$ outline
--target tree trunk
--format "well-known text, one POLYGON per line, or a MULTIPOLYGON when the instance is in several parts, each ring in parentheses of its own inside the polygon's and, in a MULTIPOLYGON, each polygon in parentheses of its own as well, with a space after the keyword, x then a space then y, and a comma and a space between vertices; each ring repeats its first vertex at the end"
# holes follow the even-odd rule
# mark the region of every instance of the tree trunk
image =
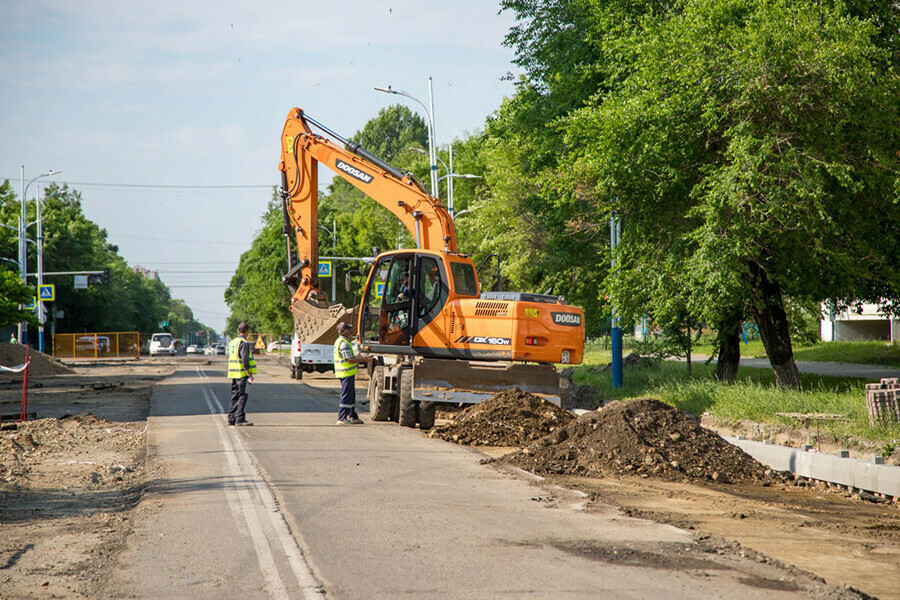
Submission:
POLYGON ((740 362, 740 346, 742 323, 742 315, 740 311, 736 311, 720 325, 717 334, 718 358, 716 366, 715 377, 718 381, 729 383, 735 383, 738 374, 740 362))
POLYGON ((779 285, 770 279, 758 263, 752 262, 750 266, 751 282, 753 290, 751 308, 770 362, 774 371, 777 385, 783 389, 801 389, 801 383, 798 370, 794 360, 787 318, 779 285))

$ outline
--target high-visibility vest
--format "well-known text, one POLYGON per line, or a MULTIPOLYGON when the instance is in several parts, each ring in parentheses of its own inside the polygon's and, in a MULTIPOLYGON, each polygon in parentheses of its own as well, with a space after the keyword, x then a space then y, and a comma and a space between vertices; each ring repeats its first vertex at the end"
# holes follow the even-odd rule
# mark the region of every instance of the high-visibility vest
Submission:
POLYGON ((358 373, 358 365, 343 358, 341 354, 341 349, 344 344, 353 351, 350 342, 342 337, 338 337, 333 347, 333 355, 335 378, 342 378, 354 376, 358 373))
MULTIPOLYGON (((239 379, 247 376, 243 368, 243 364, 239 356, 239 348, 241 343, 249 343, 243 337, 238 337, 231 340, 228 347, 228 370, 227 377, 231 379, 239 379)), ((249 356, 249 366, 248 373, 251 375, 256 374, 257 370, 255 361, 251 352, 249 356)))

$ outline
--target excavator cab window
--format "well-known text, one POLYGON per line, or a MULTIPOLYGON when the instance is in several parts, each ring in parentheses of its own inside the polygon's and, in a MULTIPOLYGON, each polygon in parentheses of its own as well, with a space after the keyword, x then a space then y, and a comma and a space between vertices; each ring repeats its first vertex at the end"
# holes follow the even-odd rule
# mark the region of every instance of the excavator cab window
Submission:
POLYGON ((413 261, 411 256, 395 256, 391 263, 385 288, 380 327, 380 332, 382 343, 392 345, 409 345, 410 339, 412 292, 412 281, 410 275, 413 271, 413 261))
POLYGON ((366 294, 365 302, 363 306, 364 318, 363 336, 366 341, 390 345, 409 345, 412 322, 411 316, 413 288, 411 275, 413 271, 414 264, 412 255, 383 257, 374 267, 374 274, 366 294))
POLYGON ((433 320, 438 314, 443 303, 442 299, 446 299, 448 288, 443 276, 440 262, 435 258, 427 256, 419 256, 419 278, 416 288, 418 296, 416 309, 420 327, 433 320))
POLYGON ((460 295, 471 296, 478 296, 478 280, 473 265, 468 263, 456 262, 451 262, 450 264, 454 285, 455 292, 460 295))
POLYGON ((361 338, 369 342, 380 343, 380 320, 389 267, 391 262, 390 258, 386 256, 373 267, 373 274, 371 286, 367 288, 365 301, 362 306, 364 313, 363 331, 361 333, 361 338))

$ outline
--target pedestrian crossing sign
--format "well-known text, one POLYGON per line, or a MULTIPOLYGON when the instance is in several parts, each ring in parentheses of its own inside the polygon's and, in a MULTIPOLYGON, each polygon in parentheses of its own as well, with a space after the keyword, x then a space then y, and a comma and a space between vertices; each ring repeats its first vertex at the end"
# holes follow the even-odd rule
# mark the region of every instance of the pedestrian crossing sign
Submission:
POLYGON ((376 285, 376 297, 382 297, 383 295, 384 288, 385 284, 384 282, 377 282, 376 285))
POLYGON ((42 284, 38 286, 38 299, 42 302, 50 302, 55 301, 55 284, 42 284))
POLYGON ((320 261, 318 265, 318 277, 332 277, 332 270, 331 272, 332 265, 331 261, 320 261))
POLYGON ((37 302, 37 297, 32 295, 32 299, 29 304, 25 305, 25 310, 34 310, 36 306, 37 302))

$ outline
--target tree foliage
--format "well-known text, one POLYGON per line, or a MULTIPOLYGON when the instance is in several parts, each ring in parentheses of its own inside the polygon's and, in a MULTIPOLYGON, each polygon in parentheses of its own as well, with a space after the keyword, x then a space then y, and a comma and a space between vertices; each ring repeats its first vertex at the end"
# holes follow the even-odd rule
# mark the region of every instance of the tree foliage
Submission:
POLYGON ((272 197, 261 219, 261 227, 248 250, 242 254, 237 268, 225 293, 225 300, 232 312, 227 321, 226 331, 237 336, 237 325, 242 321, 248 322, 253 331, 266 333, 281 334, 293 331, 290 309, 290 294, 282 279, 286 269, 286 260, 281 199, 276 191, 272 197))
MULTIPOLYGON (((47 306, 51 309, 48 317, 55 320, 55 329, 59 332, 141 331, 148 332, 158 330, 158 321, 167 320, 178 326, 169 329, 179 335, 208 327, 195 320, 183 301, 172 299, 169 290, 161 281, 148 279, 135 272, 118 253, 118 248, 107 241, 107 232, 83 215, 80 191, 50 183, 44 190, 42 204, 44 271, 48 273, 67 271, 98 271, 109 268, 110 276, 108 285, 91 285, 88 289, 75 289, 73 276, 48 276, 45 281, 55 285, 56 300, 47 306)), ((7 181, 0 188, 0 222, 11 227, 0 229, 0 250, 4 257, 17 256, 15 228, 20 214, 20 203, 7 181)), ((29 283, 27 301, 35 294, 36 253, 30 245, 28 260, 29 283)), ((36 206, 32 200, 27 205, 28 222, 36 221, 36 206)), ((28 236, 34 238, 34 230, 29 227, 28 236)))
MULTIPOLYGON (((774 365, 790 381, 790 350, 783 299, 786 294, 803 302, 837 298, 896 299, 900 293, 897 251, 893 248, 899 222, 897 173, 898 101, 894 35, 885 36, 884 23, 896 23, 897 10, 885 3, 869 3, 881 12, 861 15, 859 3, 784 2, 777 0, 692 0, 670 3, 614 1, 542 3, 522 0, 504 3, 524 22, 508 37, 528 75, 506 112, 499 112, 500 136, 514 140, 515 125, 556 147, 552 160, 519 162, 533 189, 551 190, 522 220, 542 215, 554 203, 574 210, 574 220, 601 228, 615 210, 625 219, 617 271, 607 278, 606 291, 632 317, 649 311, 664 324, 683 321, 684 311, 711 324, 731 327, 733 320, 751 312, 760 323, 774 365), (558 114, 544 132, 530 107, 558 107, 558 114)), ((518 146, 530 149, 522 135, 518 146)))

